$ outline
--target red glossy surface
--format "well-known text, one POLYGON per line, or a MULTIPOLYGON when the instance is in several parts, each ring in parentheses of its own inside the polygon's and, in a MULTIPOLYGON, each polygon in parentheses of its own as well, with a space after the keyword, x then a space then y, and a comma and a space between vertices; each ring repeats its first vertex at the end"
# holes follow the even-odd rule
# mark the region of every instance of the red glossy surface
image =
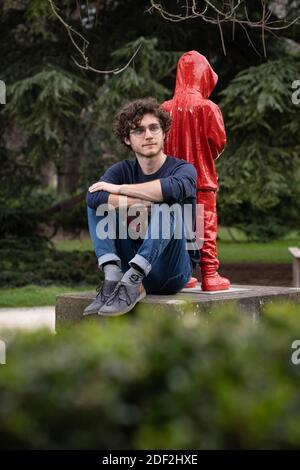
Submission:
POLYGON ((217 190, 218 184, 214 161, 223 150, 226 142, 226 136, 222 114, 218 106, 208 99, 217 82, 218 78, 206 58, 194 50, 186 53, 179 59, 177 71, 175 93, 173 99, 165 102, 162 107, 171 113, 172 119, 172 125, 165 144, 165 153, 179 158, 183 158, 194 165, 198 173, 197 188, 217 190))
POLYGON ((226 278, 222 277, 217 273, 216 273, 212 276, 203 276, 201 284, 201 287, 203 291, 211 291, 228 290, 230 287, 230 281, 226 278))
POLYGON ((221 278, 217 272, 219 265, 216 246, 217 230, 216 192, 218 188, 218 180, 215 165, 215 161, 223 150, 226 142, 226 134, 222 114, 218 106, 208 99, 217 83, 218 77, 205 57, 196 51, 189 51, 180 58, 178 64, 174 97, 170 100, 163 103, 162 107, 172 115, 172 125, 165 143, 165 153, 185 160, 193 164, 197 171, 197 203, 204 205, 204 243, 201 249, 201 259, 200 263, 202 276, 202 289, 207 290, 221 290, 229 288, 230 283, 226 278, 221 278))
POLYGON ((219 265, 219 261, 217 255, 217 247, 216 243, 218 228, 216 202, 216 191, 207 191, 199 190, 197 193, 197 204, 203 204, 204 208, 204 240, 203 245, 200 251, 201 257, 200 263, 202 279, 202 290, 210 291, 219 290, 227 290, 230 286, 230 281, 227 279, 220 276, 217 272, 219 265))
POLYGON ((191 277, 185 286, 185 288, 193 288, 197 286, 197 282, 198 282, 197 278, 191 277))

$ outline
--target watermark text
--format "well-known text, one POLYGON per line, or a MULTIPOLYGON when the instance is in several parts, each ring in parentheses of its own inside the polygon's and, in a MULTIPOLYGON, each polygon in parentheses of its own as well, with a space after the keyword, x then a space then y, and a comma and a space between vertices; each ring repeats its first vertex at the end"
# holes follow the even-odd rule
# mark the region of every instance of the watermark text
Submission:
POLYGON ((0 339, 0 365, 6 364, 6 345, 4 341, 0 339))
POLYGON ((292 89, 296 90, 292 93, 292 95, 291 100, 292 98, 292 103, 295 105, 299 105, 300 103, 300 80, 294 80, 292 84, 292 89))
POLYGON ((0 104, 6 104, 6 86, 4 81, 0 80, 0 104))
POLYGON ((203 246, 204 236, 204 209, 203 204, 185 204, 181 205, 177 203, 170 205, 163 203, 159 204, 153 204, 149 207, 142 204, 136 204, 129 207, 124 203, 119 209, 109 204, 103 204, 99 205, 96 211, 96 215, 99 219, 96 228, 96 232, 98 239, 103 240, 107 239, 114 240, 118 239, 121 240, 130 239, 135 240, 140 239, 145 240, 149 239, 153 240, 162 239, 166 240, 175 239, 186 239, 186 250, 194 249, 196 244, 199 250, 203 246))
POLYGON ((291 349, 295 351, 292 352, 291 358, 291 362, 295 365, 299 365, 300 363, 300 340, 294 340, 291 346, 291 349))

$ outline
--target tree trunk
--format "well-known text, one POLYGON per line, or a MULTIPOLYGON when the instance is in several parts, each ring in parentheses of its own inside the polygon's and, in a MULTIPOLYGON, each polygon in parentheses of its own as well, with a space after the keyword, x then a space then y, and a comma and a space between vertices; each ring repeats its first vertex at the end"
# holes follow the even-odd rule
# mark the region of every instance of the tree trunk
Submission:
POLYGON ((80 156, 79 154, 72 155, 68 153, 66 153, 62 164, 58 166, 57 171, 57 193, 60 194, 65 193, 72 194, 76 191, 78 183, 79 176, 80 156))

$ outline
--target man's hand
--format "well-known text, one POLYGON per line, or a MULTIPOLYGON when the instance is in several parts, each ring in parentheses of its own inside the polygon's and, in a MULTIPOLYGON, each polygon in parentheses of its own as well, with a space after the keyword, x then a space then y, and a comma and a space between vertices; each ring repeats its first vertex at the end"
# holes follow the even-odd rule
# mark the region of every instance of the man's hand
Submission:
POLYGON ((102 181, 95 183, 89 187, 89 192, 104 191, 106 191, 110 193, 111 194, 116 194, 116 195, 120 194, 120 191, 121 185, 117 185, 115 184, 109 183, 102 181))
POLYGON ((136 184, 126 184, 118 185, 101 181, 95 183, 89 187, 89 192, 93 193, 97 191, 106 191, 112 195, 120 195, 138 199, 147 200, 153 202, 163 202, 163 198, 162 193, 161 184, 159 179, 148 182, 136 184))

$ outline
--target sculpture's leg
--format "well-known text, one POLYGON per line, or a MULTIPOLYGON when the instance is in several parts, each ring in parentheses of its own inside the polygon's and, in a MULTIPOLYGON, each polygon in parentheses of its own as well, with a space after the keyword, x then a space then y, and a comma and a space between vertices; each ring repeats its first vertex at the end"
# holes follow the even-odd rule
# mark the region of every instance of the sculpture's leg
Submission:
POLYGON ((197 195, 197 204, 204 204, 204 242, 200 251, 201 255, 200 266, 201 270, 202 282, 201 281, 202 290, 207 291, 227 290, 230 286, 230 281, 218 274, 219 262, 217 255, 217 248, 216 243, 218 227, 217 220, 216 197, 216 191, 210 191, 198 190, 197 195))

